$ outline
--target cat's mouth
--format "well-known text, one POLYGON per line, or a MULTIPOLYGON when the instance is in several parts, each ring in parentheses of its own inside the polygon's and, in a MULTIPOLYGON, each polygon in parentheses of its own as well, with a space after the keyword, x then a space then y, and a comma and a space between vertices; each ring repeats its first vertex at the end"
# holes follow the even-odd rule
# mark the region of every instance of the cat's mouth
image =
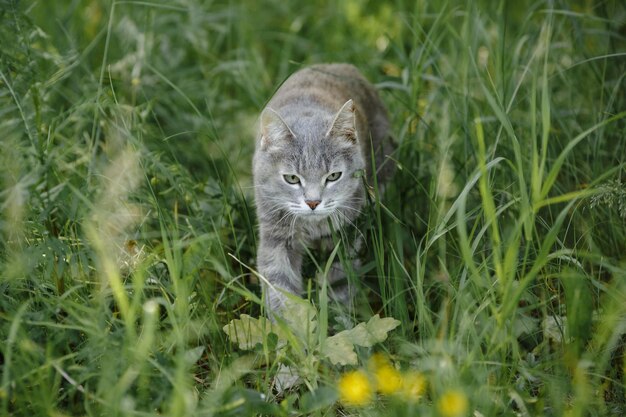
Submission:
POLYGON ((290 204, 288 208, 289 212, 299 218, 312 219, 321 219, 329 216, 334 213, 336 208, 334 204, 326 202, 320 202, 311 207, 311 204, 300 203, 294 203, 290 204))
POLYGON ((296 209, 292 209, 292 213, 296 215, 297 217, 305 219, 309 219, 314 220, 323 219, 332 215, 335 211, 335 209, 330 207, 318 207, 313 210, 307 207, 306 209, 300 208, 296 209))
POLYGON ((319 219, 327 217, 331 215, 333 211, 334 210, 327 209, 323 209, 317 210, 309 210, 308 211, 304 210, 299 211, 296 213, 299 217, 315 219, 319 219))

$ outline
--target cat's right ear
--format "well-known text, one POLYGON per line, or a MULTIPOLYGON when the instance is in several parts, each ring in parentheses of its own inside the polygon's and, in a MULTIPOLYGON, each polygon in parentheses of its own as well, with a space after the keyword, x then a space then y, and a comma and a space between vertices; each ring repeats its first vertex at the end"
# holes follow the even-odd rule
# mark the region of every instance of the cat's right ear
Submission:
POLYGON ((294 134, 279 114, 274 110, 272 108, 266 107, 263 111, 260 118, 261 126, 261 145, 263 150, 275 145, 282 140, 294 139, 294 134))
POLYGON ((354 101, 350 98, 341 108, 335 116, 330 128, 326 134, 327 137, 336 137, 344 139, 348 142, 345 143, 355 144, 357 141, 355 111, 354 101))

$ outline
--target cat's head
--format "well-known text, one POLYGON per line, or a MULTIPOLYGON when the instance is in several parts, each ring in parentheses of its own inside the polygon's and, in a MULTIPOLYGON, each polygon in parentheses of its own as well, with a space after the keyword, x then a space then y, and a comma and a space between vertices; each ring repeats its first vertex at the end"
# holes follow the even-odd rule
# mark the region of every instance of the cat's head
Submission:
POLYGON ((266 108, 261 116, 261 134, 255 155, 254 172, 258 203, 262 203, 266 210, 278 212, 282 211, 301 217, 312 219, 320 218, 357 209, 362 198, 362 176, 366 165, 357 134, 354 103, 349 99, 335 115, 308 111, 288 115, 284 118, 271 108, 266 108))

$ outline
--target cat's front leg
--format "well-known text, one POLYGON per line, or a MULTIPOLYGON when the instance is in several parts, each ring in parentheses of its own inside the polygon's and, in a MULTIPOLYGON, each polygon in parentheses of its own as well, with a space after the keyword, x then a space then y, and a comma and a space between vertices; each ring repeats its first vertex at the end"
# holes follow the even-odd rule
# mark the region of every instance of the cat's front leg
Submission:
MULTIPOLYGON (((318 283, 323 284, 324 277, 328 286, 328 294, 332 300, 345 307, 347 311, 351 311, 353 307, 355 292, 355 288, 349 277, 348 269, 346 271, 346 266, 350 269, 353 274, 357 272, 361 266, 361 262, 359 256, 363 243, 362 235, 355 238, 353 242, 348 246, 346 255, 348 256, 347 265, 342 264, 339 260, 334 261, 328 271, 325 277, 321 274, 317 276, 318 283)), ((328 251, 333 249, 335 244, 331 238, 327 238, 321 241, 322 247, 328 251)))
POLYGON ((302 254, 298 247, 295 247, 290 240, 262 231, 261 234, 260 244, 257 256, 257 265, 259 273, 264 277, 263 283, 265 290, 266 304, 267 312, 270 317, 274 314, 280 315, 280 311, 285 304, 287 297, 284 292, 296 295, 300 295, 302 291, 302 281, 301 274, 302 254))

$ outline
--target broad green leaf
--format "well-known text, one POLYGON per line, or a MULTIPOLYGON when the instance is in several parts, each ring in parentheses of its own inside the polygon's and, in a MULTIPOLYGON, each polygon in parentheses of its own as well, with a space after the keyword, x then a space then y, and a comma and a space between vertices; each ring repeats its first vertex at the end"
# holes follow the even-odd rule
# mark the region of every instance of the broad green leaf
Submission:
POLYGON ((357 356, 354 350, 354 345, 350 339, 348 333, 352 330, 348 330, 339 333, 326 339, 323 345, 322 344, 321 354, 330 360, 335 365, 356 365, 358 362, 357 356))
POLYGON ((239 319, 235 319, 223 327, 223 330, 233 343, 237 343, 240 349, 245 350, 251 350, 259 343, 263 344, 267 337, 270 333, 274 333, 278 336, 280 345, 281 336, 280 330, 271 324, 266 318, 262 317, 257 319, 243 313, 239 319))
POLYGON ((336 389, 329 387, 319 387, 314 391, 305 393, 300 400, 301 410, 302 413, 308 415, 316 411, 333 405, 337 401, 338 395, 336 389))
POLYGON ((300 299, 289 299, 286 304, 283 311, 282 318, 278 319, 284 323, 281 328, 281 323, 273 323, 264 317, 255 318, 245 314, 242 314, 239 319, 235 319, 223 327, 223 331, 227 334, 229 338, 233 343, 237 343, 240 349, 245 350, 253 350, 257 344, 263 344, 268 347, 273 344, 275 348, 279 348, 285 344, 287 339, 287 334, 293 334, 302 342, 310 340, 317 326, 316 315, 316 310, 308 301, 300 299), (272 339, 271 334, 277 335, 277 338, 272 339))
POLYGON ((298 369, 284 364, 279 364, 278 369, 275 375, 274 380, 274 387, 277 392, 282 393, 298 385, 302 382, 298 369))
POLYGON ((526 315, 521 314, 515 318, 512 328, 514 336, 518 338, 523 335, 528 335, 536 332, 539 326, 539 319, 526 315))
POLYGON ((401 322, 392 318, 382 318, 377 314, 370 319, 367 323, 360 323, 352 329, 343 331, 326 339, 322 347, 322 355, 326 356, 333 364, 347 365, 352 364, 357 364, 357 357, 354 351, 354 345, 366 347, 370 347, 385 340, 389 331, 395 329, 401 322))
POLYGON ((285 322, 291 331, 302 339, 302 341, 310 340, 317 326, 317 322, 316 318, 317 314, 316 308, 308 301, 300 298, 288 298, 285 303, 282 313, 282 318, 285 322))
POLYGON ((268 402, 263 393, 250 389, 235 386, 226 391, 220 401, 222 403, 215 414, 221 417, 257 416, 258 415, 276 416, 285 415, 279 404, 268 402))
POLYGON ((356 345, 367 347, 371 346, 376 342, 371 342, 372 338, 369 334, 368 330, 365 323, 360 323, 352 329, 341 332, 350 342, 351 344, 356 345))
POLYGON ((373 344, 383 342, 387 337, 387 333, 399 326, 401 322, 393 318, 389 317, 381 319, 377 313, 368 322, 366 326, 368 335, 369 335, 371 343, 369 345, 358 343, 359 345, 364 346, 372 346, 373 344))
POLYGON ((567 333, 567 317, 558 315, 549 315, 544 318, 542 322, 543 334, 550 340, 560 344, 569 339, 569 335, 567 333))
POLYGON ((204 352, 205 348, 204 346, 198 346, 198 347, 185 351, 185 362, 190 365, 192 365, 199 361, 201 357, 204 352))

